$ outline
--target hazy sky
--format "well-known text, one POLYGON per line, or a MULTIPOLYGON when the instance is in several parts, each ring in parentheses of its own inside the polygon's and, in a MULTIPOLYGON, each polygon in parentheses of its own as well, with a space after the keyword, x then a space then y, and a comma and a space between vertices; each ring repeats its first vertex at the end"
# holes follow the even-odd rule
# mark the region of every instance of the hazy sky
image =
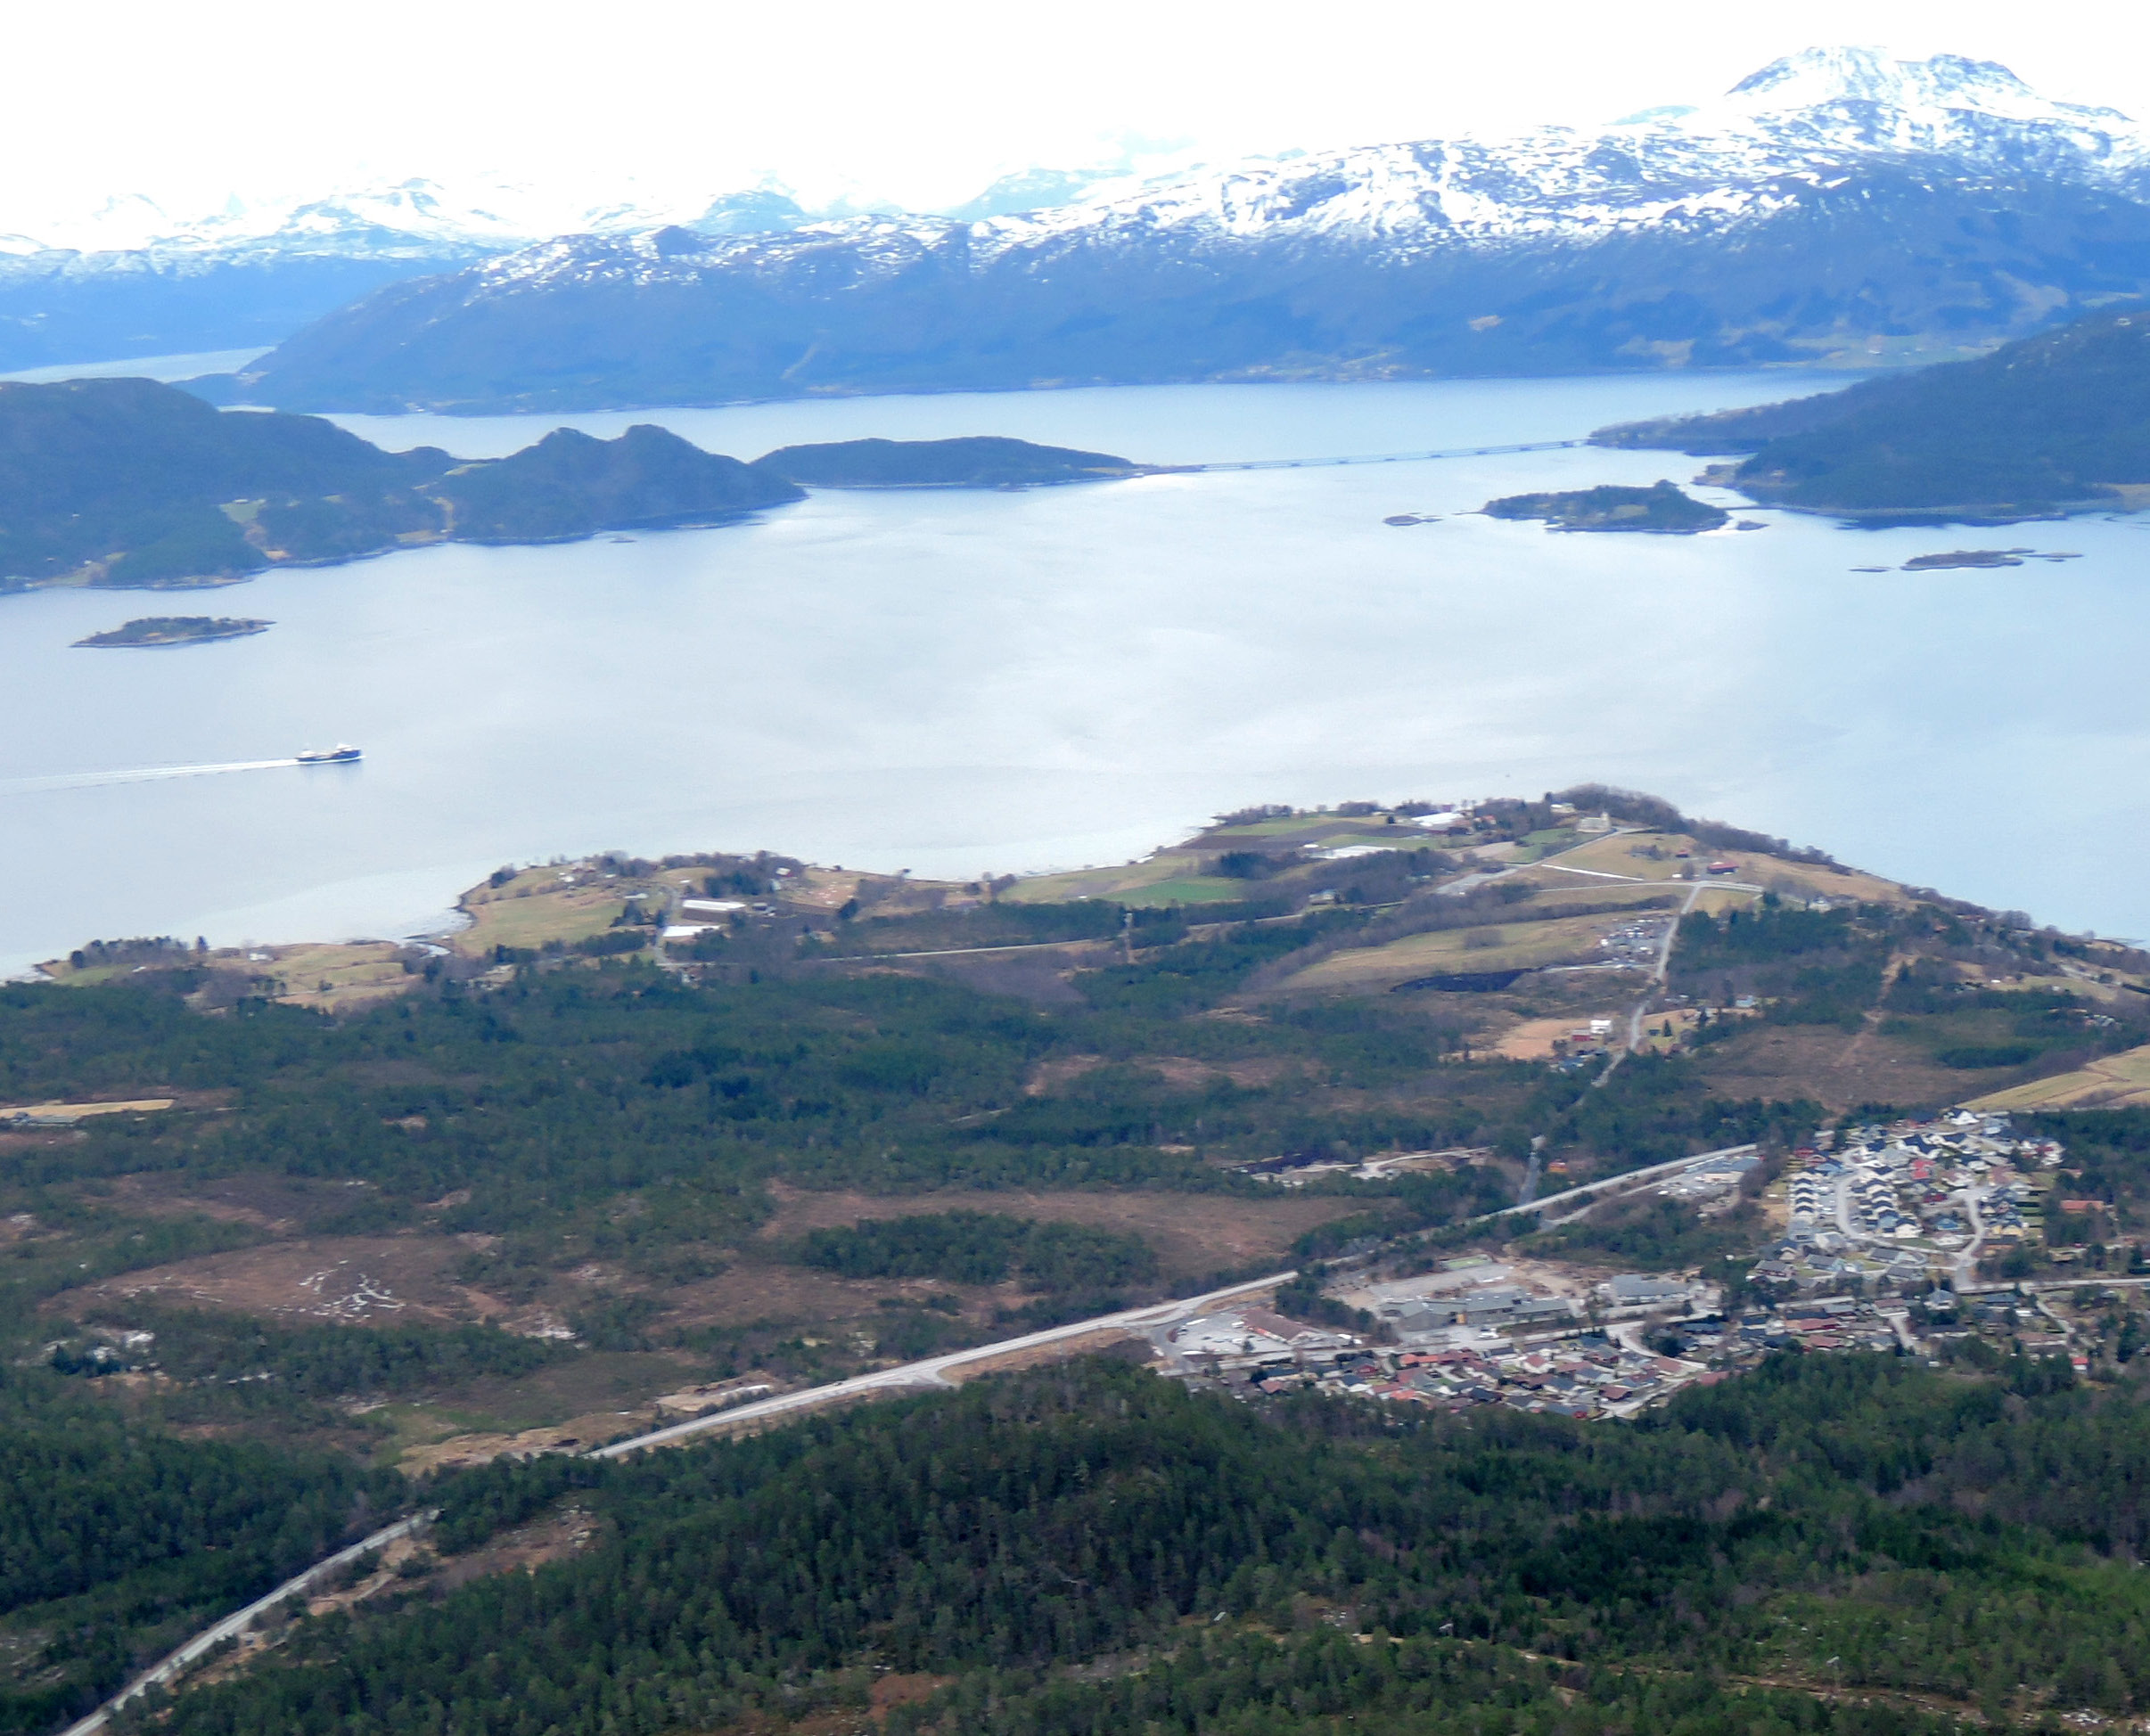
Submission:
POLYGON ((105 4, 11 8, 7 102, 0 107, 1 211, 68 208, 135 191, 178 204, 238 190, 271 193, 379 176, 475 174, 731 188, 775 176, 818 200, 843 193, 926 208, 958 201, 1012 168, 1097 161, 1120 135, 1193 143, 1208 157, 1556 122, 1595 124, 1657 102, 1703 101, 1773 57, 1813 43, 1867 42, 1919 54, 1945 49, 2002 61, 2051 95, 2150 111, 2150 6, 2025 7, 2017 0, 1814 0, 1794 10, 1672 0, 1621 7, 1585 0, 1518 4, 1088 0, 1079 5, 948 0, 674 4, 672 0, 351 0, 295 6, 291 0, 105 0, 105 4))

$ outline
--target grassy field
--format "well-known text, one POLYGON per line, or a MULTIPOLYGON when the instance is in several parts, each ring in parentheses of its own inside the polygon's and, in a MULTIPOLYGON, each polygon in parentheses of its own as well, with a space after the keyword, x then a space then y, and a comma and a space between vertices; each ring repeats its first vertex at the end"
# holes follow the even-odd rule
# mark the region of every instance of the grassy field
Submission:
POLYGON ((341 1012, 405 992, 414 981, 402 964, 402 948, 390 942, 365 942, 272 948, 271 962, 263 968, 284 986, 278 1000, 323 1011, 341 1012))
POLYGON ((466 956, 481 956, 498 946, 534 949, 551 940, 570 943, 604 932, 627 906, 616 882, 591 877, 587 872, 546 866, 524 870, 499 887, 483 885, 465 894, 460 904, 471 919, 471 926, 453 936, 450 945, 466 956))
POLYGON ((1511 907, 1517 913, 1580 904, 1615 904, 1677 910, 1684 888, 1678 882, 1633 884, 1564 875, 1546 869, 1517 875, 1512 884, 1531 886, 1531 895, 1511 907), (1670 903, 1654 904, 1670 898, 1670 903))
POLYGON ((1900 905, 1908 901, 1903 887, 1858 870, 1840 872, 1828 867, 1741 851, 1716 851, 1680 834, 1650 833, 1614 835, 1594 840, 1557 856, 1562 866, 1667 881, 1701 872, 1706 864, 1720 861, 1734 863, 1737 872, 1729 878, 1804 897, 1900 905), (1684 861, 1676 854, 1684 848, 1691 854, 1684 861))
POLYGON ((1140 862, 1048 873, 1025 878, 1002 895, 1004 902, 1030 904, 1065 902, 1087 898, 1111 898, 1128 903, 1169 901, 1154 899, 1154 888, 1176 879, 1195 878, 1201 865, 1200 859, 1193 851, 1162 850, 1140 862))
POLYGON ((1413 935, 1378 947, 1341 951, 1298 973, 1281 986, 1287 990, 1378 991, 1422 976, 1529 969, 1554 963, 1592 962, 1597 938, 1621 920, 1612 915, 1514 923, 1413 935))
POLYGON ((2079 1070, 2022 1085, 1974 1100, 1970 1107, 1998 1111, 2136 1108, 2150 1106, 2150 1045, 2096 1060, 2079 1070))

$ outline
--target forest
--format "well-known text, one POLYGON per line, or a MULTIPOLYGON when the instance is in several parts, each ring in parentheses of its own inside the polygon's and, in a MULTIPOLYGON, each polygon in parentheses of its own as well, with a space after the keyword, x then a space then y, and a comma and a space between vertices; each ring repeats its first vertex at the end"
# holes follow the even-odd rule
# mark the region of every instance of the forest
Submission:
POLYGON ((1145 1282, 1156 1276, 1156 1256, 1139 1237, 1068 1224, 1039 1222, 995 1214, 957 1211, 868 1221, 845 1228, 817 1230, 806 1236, 800 1257, 805 1264, 851 1276, 943 1279, 973 1284, 994 1284, 1012 1277, 1046 1290, 1104 1290, 1145 1282))
POLYGON ((402 1508, 409 1494, 394 1471, 367 1470, 343 1454, 292 1452, 243 1440, 186 1438, 168 1429, 141 1427, 71 1383, 44 1372, 0 1367, 0 1732, 29 1736, 87 1710, 147 1651, 170 1646, 402 1508))
POLYGON ((1413 1421, 1329 1399, 1246 1406, 1096 1361, 614 1466, 499 1466, 466 1486, 471 1508, 498 1523, 565 1499, 593 1517, 596 1541, 576 1559, 449 1588, 438 1575, 358 1613, 301 1621, 275 1660, 128 1721, 185 1736, 383 1736, 422 1730, 465 1736, 629 1736, 864 1710, 882 1672, 931 1690, 890 1715, 901 1732, 1162 1729, 1308 1731, 1392 1716, 1402 1729, 1924 1732, 1974 1715, 2003 1724, 2076 1707, 2113 1717, 2150 1707, 2150 1599, 2133 1564, 2150 1540, 2150 1415, 2133 1389, 2095 1394, 2042 1378, 1938 1372, 1888 1358, 1782 1354, 1749 1378, 1691 1394, 1624 1429, 1495 1412, 1413 1421), (1883 1690, 1883 1704, 1854 1713, 1797 1687, 1883 1690), (1930 1696, 1930 1710, 1892 1707, 1887 1694, 1930 1696))

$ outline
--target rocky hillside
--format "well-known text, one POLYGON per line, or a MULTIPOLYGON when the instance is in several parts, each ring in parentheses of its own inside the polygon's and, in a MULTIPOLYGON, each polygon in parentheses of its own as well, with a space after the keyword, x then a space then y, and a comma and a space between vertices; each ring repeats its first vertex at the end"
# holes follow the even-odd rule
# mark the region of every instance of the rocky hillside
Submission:
POLYGON ((978 219, 867 217, 764 234, 715 236, 685 226, 553 240, 440 277, 388 288, 288 340, 242 381, 257 399, 292 407, 507 409, 708 401, 826 391, 1022 387, 1065 382, 1481 374, 1945 356, 2038 328, 2059 310, 2150 288, 2150 155, 2142 128, 2118 112, 2046 102, 2001 67, 1951 56, 1900 63, 1862 50, 1813 50, 1770 65, 1707 109, 1649 117, 1592 134, 1553 127, 1517 137, 1386 144, 1202 173, 1116 198, 978 219))

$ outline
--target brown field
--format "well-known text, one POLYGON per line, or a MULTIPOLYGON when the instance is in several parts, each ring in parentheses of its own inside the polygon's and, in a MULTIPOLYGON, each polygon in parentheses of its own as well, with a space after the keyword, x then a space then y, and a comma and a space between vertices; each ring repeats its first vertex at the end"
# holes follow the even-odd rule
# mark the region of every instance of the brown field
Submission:
MULTIPOLYGON (((452 1275, 468 1246, 464 1239, 422 1231, 360 1238, 304 1234, 306 1224, 344 1201, 341 1190, 272 1176, 246 1175, 196 1182, 152 1173, 117 1178, 98 1191, 112 1206, 149 1217, 201 1216, 260 1228, 272 1241, 127 1273, 68 1294, 80 1301, 107 1303, 133 1297, 291 1320, 367 1323, 496 1320, 514 1330, 545 1323, 545 1308, 515 1309, 452 1275)), ((916 1290, 955 1290, 981 1309, 1027 1299, 1011 1285, 964 1292, 961 1287, 849 1279, 781 1263, 780 1248, 808 1230, 882 1217, 964 1209, 1096 1225, 1142 1234, 1158 1251, 1169 1286, 1200 1281, 1217 1270, 1280 1257, 1305 1230, 1358 1208, 1353 1200, 1292 1196, 1251 1199, 1158 1191, 952 1191, 891 1198, 800 1191, 773 1183, 777 1210, 732 1268, 695 1282, 656 1291, 674 1323, 811 1322, 869 1315, 882 1298, 916 1290)), ((546 1293, 554 1308, 571 1308, 580 1295, 644 1285, 593 1264, 561 1276, 546 1293)))
POLYGON ((493 1317, 508 1312, 500 1303, 453 1282, 447 1271, 464 1248, 451 1237, 402 1236, 369 1238, 308 1238, 277 1241, 127 1273, 68 1295, 108 1302, 143 1295, 168 1304, 191 1305, 290 1319, 348 1322, 445 1322, 493 1317))
POLYGON ((19 1114, 50 1120, 63 1120, 71 1123, 93 1117, 119 1113, 148 1113, 170 1109, 176 1101, 169 1096, 154 1098, 103 1101, 53 1101, 21 1105, 0 1105, 0 1116, 19 1114))
POLYGON ((1555 1040, 1565 1039, 1578 1028, 1587 1028, 1590 1017, 1613 1018, 1615 1024, 1614 1036, 1624 1040, 1628 1015, 1626 1009, 1606 1009, 1594 1012, 1527 1019, 1503 1033, 1489 1046, 1482 1038, 1473 1038, 1473 1052, 1518 1060, 1540 1060, 1553 1058, 1555 1040))
POLYGON ((1730 1098, 1811 1096, 1836 1112, 1863 1101, 1911 1104, 1956 1101, 1968 1082, 1968 1075, 1936 1065, 1921 1049, 1869 1028, 1851 1036, 1834 1027, 1763 1026, 1702 1052, 1695 1063, 1715 1095, 1730 1098))

